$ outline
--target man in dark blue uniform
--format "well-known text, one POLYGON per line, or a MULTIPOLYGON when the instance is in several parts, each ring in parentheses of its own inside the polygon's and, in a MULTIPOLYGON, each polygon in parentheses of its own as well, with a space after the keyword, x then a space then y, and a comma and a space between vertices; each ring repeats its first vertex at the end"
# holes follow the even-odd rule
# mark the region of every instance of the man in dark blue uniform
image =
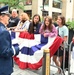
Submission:
POLYGON ((8 24, 9 17, 8 6, 7 5, 1 8, 0 9, 0 75, 11 75, 11 74, 13 71, 13 65, 12 58, 13 56, 18 54, 19 52, 19 47, 14 47, 12 46, 10 33, 7 31, 6 27, 8 24))

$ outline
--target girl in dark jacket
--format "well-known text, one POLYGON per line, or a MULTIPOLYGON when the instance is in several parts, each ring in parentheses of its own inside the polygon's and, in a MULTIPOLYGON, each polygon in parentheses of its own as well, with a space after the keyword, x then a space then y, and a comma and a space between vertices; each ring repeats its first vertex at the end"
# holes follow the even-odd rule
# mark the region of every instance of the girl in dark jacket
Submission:
POLYGON ((32 22, 31 22, 29 27, 28 32, 32 34, 32 33, 35 34, 39 34, 39 30, 41 25, 41 21, 40 23, 41 20, 39 15, 37 14, 36 13, 33 17, 32 22))

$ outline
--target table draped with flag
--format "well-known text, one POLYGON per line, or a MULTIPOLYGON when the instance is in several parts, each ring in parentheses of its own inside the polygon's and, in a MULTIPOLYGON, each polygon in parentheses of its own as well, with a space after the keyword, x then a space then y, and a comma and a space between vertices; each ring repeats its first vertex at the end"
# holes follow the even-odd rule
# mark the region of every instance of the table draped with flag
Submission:
POLYGON ((19 46, 20 48, 19 55, 18 55, 13 58, 15 62, 19 67, 19 68, 24 69, 29 68, 34 70, 40 68, 42 65, 43 53, 44 49, 48 49, 46 48, 50 49, 50 57, 52 57, 56 51, 57 51, 63 40, 62 38, 58 36, 56 37, 44 37, 43 35, 39 34, 31 34, 27 32, 20 32, 22 33, 15 32, 17 33, 13 32, 9 32, 11 33, 12 42, 13 46, 19 46))

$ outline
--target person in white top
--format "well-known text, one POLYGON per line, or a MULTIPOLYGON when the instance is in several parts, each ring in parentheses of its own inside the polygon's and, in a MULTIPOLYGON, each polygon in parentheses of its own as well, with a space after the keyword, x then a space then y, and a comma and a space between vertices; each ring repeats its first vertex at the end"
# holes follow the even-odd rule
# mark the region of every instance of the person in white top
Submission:
POLYGON ((14 29, 13 30, 13 31, 18 32, 20 32, 27 31, 29 27, 30 23, 29 18, 27 14, 28 13, 21 13, 20 18, 20 20, 16 28, 14 29))

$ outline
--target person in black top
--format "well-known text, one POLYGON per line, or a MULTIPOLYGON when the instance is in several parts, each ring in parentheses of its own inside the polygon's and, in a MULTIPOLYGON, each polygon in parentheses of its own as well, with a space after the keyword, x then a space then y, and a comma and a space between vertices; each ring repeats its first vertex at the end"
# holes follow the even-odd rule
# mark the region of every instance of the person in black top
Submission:
POLYGON ((41 25, 41 20, 39 15, 37 14, 36 13, 33 17, 32 21, 29 26, 28 32, 34 34, 39 34, 39 30, 41 25))
POLYGON ((10 20, 9 18, 9 23, 7 27, 10 28, 8 27, 13 27, 17 26, 18 23, 20 19, 18 17, 17 10, 15 9, 13 9, 11 15, 10 20))
POLYGON ((56 28, 57 26, 59 25, 55 22, 53 23, 56 28))

